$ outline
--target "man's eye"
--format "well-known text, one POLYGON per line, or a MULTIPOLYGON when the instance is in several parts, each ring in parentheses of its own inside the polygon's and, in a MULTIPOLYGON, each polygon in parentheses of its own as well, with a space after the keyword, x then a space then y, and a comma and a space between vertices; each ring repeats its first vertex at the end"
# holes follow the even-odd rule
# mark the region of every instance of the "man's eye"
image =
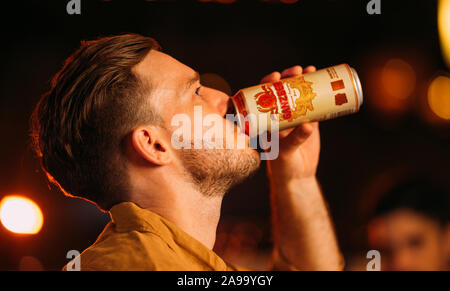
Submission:
POLYGON ((199 92, 200 92, 201 87, 199 87, 195 90, 195 94, 199 96, 200 96, 199 92))

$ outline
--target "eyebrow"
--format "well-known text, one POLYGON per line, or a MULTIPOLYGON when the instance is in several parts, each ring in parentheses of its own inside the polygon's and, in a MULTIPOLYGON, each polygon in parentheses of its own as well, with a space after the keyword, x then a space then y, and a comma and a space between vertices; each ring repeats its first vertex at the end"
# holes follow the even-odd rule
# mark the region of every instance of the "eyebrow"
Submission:
POLYGON ((186 86, 186 90, 190 88, 198 82, 200 81, 200 75, 198 71, 195 71, 194 76, 191 77, 188 81, 186 86))

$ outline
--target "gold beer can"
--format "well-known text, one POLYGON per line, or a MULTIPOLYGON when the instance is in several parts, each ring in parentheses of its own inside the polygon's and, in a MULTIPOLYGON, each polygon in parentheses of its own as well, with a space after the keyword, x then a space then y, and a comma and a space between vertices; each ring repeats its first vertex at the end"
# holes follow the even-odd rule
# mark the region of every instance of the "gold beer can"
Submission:
POLYGON ((275 82, 262 84, 243 89, 237 92, 232 99, 238 118, 238 122, 241 129, 251 136, 257 135, 267 131, 271 131, 271 123, 277 121, 280 130, 297 126, 301 123, 326 120, 358 112, 363 100, 362 86, 355 70, 347 64, 341 64, 306 74, 280 80, 275 82))

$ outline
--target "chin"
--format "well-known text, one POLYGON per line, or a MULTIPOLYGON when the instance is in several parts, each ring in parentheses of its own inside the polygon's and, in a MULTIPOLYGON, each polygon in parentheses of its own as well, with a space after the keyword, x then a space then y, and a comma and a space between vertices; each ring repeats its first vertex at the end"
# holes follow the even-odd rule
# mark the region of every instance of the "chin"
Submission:
POLYGON ((259 152, 255 149, 249 147, 249 148, 245 150, 251 152, 251 153, 258 161, 258 167, 259 167, 261 160, 261 156, 259 152))

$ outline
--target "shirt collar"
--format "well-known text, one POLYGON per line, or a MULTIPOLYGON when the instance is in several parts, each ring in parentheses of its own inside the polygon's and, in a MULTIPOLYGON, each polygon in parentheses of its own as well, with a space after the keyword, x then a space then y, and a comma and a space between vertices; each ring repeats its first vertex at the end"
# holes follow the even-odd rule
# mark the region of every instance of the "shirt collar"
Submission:
POLYGON ((172 223, 156 213, 140 207, 132 202, 123 202, 113 206, 110 210, 111 219, 115 226, 115 230, 118 232, 128 232, 134 230, 142 232, 151 232, 159 235, 166 239, 170 237, 172 232, 169 230, 179 228, 172 223))
POLYGON ((144 209, 131 202, 122 202, 122 203, 114 205, 110 210, 111 219, 115 226, 115 231, 120 232, 127 232, 135 230, 142 232, 150 232, 160 236, 169 246, 182 246, 184 249, 196 254, 200 258, 207 262, 212 266, 220 266, 221 269, 226 269, 226 265, 220 257, 197 240, 185 232, 179 227, 156 213, 146 209, 144 209))

